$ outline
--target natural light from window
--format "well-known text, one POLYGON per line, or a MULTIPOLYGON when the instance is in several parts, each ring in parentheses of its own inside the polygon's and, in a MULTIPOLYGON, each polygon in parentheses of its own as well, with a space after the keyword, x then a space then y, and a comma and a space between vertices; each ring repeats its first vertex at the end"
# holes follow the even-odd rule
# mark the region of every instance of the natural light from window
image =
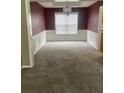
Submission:
POLYGON ((64 13, 55 13, 55 22, 56 34, 77 34, 77 29, 78 25, 77 27, 78 21, 78 13, 76 12, 72 13, 68 13, 70 14, 68 15, 64 13))

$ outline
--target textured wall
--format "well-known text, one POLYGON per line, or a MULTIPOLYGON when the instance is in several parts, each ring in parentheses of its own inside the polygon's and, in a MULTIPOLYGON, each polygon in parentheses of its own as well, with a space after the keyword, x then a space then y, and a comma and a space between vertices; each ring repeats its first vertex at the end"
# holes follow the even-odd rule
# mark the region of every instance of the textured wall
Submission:
POLYGON ((44 13, 44 7, 42 7, 39 3, 35 2, 31 2, 30 4, 31 8, 31 12, 32 26, 32 34, 35 35, 45 30, 45 19, 44 16, 45 18, 44 13))
POLYGON ((102 4, 102 0, 101 2, 99 1, 97 2, 88 8, 88 28, 87 26, 88 30, 90 30, 96 32, 97 32, 98 22, 99 12, 99 8, 102 4))
MULTIPOLYGON (((46 30, 55 30, 55 12, 62 12, 62 8, 45 8, 45 12, 46 26, 46 30)), ((78 12, 78 30, 80 30, 87 29, 87 25, 88 13, 88 8, 73 8, 72 11, 74 12, 78 12)))

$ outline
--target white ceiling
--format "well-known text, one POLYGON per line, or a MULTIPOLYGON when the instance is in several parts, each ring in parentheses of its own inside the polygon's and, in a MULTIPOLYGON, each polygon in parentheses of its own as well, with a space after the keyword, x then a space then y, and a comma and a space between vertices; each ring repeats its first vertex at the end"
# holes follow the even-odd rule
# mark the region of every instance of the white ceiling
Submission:
MULTIPOLYGON (((54 2, 54 0, 30 0, 32 1, 36 1, 42 5, 43 7, 48 8, 61 8, 66 6, 67 4, 67 2, 54 2)), ((88 7, 95 3, 96 2, 100 0, 80 0, 77 2, 69 2, 68 5, 72 7, 88 7)))

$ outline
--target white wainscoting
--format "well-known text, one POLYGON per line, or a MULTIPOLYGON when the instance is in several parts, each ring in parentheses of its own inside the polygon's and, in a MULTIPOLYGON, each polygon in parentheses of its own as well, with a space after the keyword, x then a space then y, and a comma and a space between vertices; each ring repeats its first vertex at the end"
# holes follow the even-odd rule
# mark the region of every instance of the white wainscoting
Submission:
POLYGON ((53 41, 86 41, 95 48, 97 49, 98 38, 97 40, 98 36, 98 33, 88 30, 79 30, 77 34, 56 34, 56 32, 52 30, 46 30, 48 31, 44 31, 34 36, 33 37, 33 54, 35 55, 42 46, 48 41, 48 42, 53 41))
POLYGON ((76 34, 56 34, 55 30, 48 30, 47 29, 46 34, 47 41, 86 41, 87 39, 87 30, 78 30, 78 33, 76 34))
POLYGON ((34 36, 33 37, 33 54, 35 55, 38 50, 46 43, 46 31, 42 31, 44 32, 41 32, 38 34, 34 36))
POLYGON ((97 49, 97 44, 98 46, 97 42, 98 44, 98 33, 88 30, 87 31, 87 42, 95 48, 97 49))

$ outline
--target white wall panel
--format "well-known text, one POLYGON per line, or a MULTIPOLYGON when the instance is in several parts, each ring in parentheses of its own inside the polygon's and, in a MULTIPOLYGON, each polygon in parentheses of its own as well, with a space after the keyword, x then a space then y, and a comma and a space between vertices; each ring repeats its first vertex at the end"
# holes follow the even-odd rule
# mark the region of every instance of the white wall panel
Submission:
POLYGON ((88 30, 87 31, 87 42, 95 48, 97 49, 97 44, 98 46, 97 42, 98 44, 98 33, 88 30))
POLYGON ((47 31, 49 30, 46 31, 46 37, 47 35, 46 39, 47 37, 47 41, 86 41, 87 39, 87 30, 79 30, 77 34, 56 34, 56 32, 52 30, 47 31))
POLYGON ((46 31, 44 31, 34 36, 33 37, 33 53, 35 54, 46 42, 46 31))

